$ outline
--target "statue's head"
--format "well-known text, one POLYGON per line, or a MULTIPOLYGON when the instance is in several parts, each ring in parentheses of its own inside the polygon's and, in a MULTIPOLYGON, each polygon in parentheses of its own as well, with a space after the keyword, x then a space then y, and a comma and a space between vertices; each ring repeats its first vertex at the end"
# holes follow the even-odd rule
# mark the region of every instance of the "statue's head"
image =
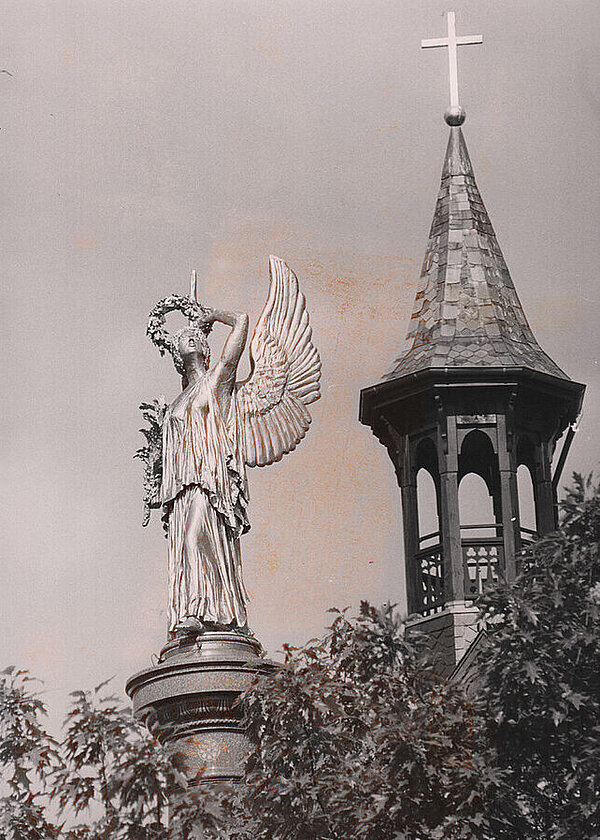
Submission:
POLYGON ((204 368, 208 369, 210 361, 210 350, 205 333, 200 329, 189 325, 178 332, 173 336, 171 353, 176 368, 183 376, 185 373, 185 367, 186 361, 195 357, 199 359, 204 368))
POLYGON ((204 368, 208 369, 210 358, 210 350, 206 336, 210 333, 212 325, 206 318, 208 310, 200 304, 187 297, 179 295, 172 295, 158 302, 150 314, 147 329, 147 335, 163 355, 168 351, 172 357, 175 367, 179 374, 186 380, 186 367, 185 360, 195 357, 199 359, 204 368), (168 332, 165 327, 165 319, 167 314, 174 311, 179 311, 188 319, 189 325, 173 335, 168 332))

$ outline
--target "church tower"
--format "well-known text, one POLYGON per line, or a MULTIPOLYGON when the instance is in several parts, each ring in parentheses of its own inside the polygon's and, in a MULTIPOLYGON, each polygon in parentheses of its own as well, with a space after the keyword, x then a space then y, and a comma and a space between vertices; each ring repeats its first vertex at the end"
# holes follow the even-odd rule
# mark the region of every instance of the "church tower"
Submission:
MULTIPOLYGON (((557 486, 583 398, 584 386, 571 380, 539 346, 527 321, 478 189, 461 127, 465 117, 456 97, 445 117, 450 133, 435 210, 408 335, 413 344, 381 381, 361 391, 360 420, 370 427, 390 455, 401 491, 408 612, 423 631, 428 632, 439 671, 451 674, 478 633, 475 599, 488 586, 500 578, 513 579, 517 573, 521 548, 537 536, 553 531, 557 524, 557 486), (462 480, 471 473, 479 477, 490 504, 489 520, 475 522, 460 493, 462 480), (523 527, 517 475, 524 466, 536 516, 531 528, 523 527), (424 511, 419 509, 419 486, 428 473, 438 525, 423 532, 424 511), (560 453, 552 470, 558 442, 564 434, 560 453)), ((478 42, 455 38, 453 14, 448 39, 438 42, 423 42, 423 46, 448 46, 452 36, 458 44, 478 42)))

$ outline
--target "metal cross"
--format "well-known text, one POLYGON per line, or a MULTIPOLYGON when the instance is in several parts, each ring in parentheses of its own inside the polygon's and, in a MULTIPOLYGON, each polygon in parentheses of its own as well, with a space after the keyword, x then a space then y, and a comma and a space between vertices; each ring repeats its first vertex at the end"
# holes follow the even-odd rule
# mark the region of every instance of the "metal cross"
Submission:
POLYGON ((483 43, 483 35, 464 36, 456 37, 455 14, 452 10, 447 13, 448 38, 421 40, 421 48, 448 47, 449 65, 450 97, 450 108, 459 108, 458 83, 457 46, 462 45, 466 45, 479 44, 483 43))

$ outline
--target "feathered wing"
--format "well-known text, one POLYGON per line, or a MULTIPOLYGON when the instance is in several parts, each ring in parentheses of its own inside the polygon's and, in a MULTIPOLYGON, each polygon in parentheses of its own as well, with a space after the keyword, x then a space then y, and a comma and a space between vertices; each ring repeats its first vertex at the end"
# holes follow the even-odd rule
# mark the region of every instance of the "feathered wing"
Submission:
POLYGON ((264 466, 277 461, 296 447, 308 429, 312 419, 306 407, 320 397, 319 385, 321 366, 319 354, 312 342, 312 333, 304 296, 299 290, 298 281, 294 273, 282 259, 270 256, 270 286, 267 302, 255 329, 250 346, 251 371, 248 379, 238 385, 237 398, 239 414, 243 429, 245 460, 248 466, 264 466))

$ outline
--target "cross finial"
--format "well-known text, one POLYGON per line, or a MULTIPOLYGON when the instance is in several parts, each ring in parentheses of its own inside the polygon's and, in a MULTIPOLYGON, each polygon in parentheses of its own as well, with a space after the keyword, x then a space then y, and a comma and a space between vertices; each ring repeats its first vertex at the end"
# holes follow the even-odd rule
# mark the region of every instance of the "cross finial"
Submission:
POLYGON ((445 120, 450 125, 460 125, 465 122, 466 115, 464 109, 459 105, 458 86, 457 46, 483 43, 483 36, 479 35, 456 37, 455 13, 450 10, 447 14, 448 37, 440 39, 429 39, 421 41, 421 48, 448 47, 450 94, 450 106, 445 113, 445 120))

